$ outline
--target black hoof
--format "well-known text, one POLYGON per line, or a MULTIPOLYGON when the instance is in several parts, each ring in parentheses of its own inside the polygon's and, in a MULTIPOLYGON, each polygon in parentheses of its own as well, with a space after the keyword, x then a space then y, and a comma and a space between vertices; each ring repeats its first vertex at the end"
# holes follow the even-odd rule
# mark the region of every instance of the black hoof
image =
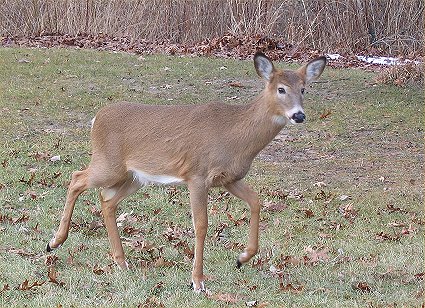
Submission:
POLYGON ((237 266, 236 264, 237 269, 240 269, 242 266, 242 264, 238 258, 237 260, 237 266))
POLYGON ((46 249, 47 252, 51 252, 52 250, 52 249, 49 244, 48 242, 46 249))

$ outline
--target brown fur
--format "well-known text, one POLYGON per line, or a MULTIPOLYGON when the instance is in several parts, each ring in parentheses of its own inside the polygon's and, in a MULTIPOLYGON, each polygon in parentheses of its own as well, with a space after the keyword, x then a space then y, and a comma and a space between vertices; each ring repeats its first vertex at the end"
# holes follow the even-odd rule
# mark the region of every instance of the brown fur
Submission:
POLYGON ((258 230, 260 203, 256 194, 243 180, 257 154, 273 139, 290 119, 288 112, 302 106, 303 95, 301 90, 309 82, 319 77, 327 61, 322 57, 310 62, 296 71, 276 70, 270 60, 262 54, 257 54, 254 59, 256 69, 258 74, 266 79, 265 89, 250 103, 245 105, 230 105, 222 103, 212 103, 201 105, 158 106, 129 103, 112 104, 101 109, 96 115, 91 134, 93 152, 89 167, 85 170, 74 172, 69 188, 63 216, 57 233, 48 245, 48 249, 57 247, 65 241, 68 235, 70 221, 75 202, 81 192, 91 187, 101 187, 101 205, 114 259, 123 268, 127 267, 115 219, 117 204, 126 197, 139 189, 141 185, 135 175, 139 172, 154 176, 171 176, 182 180, 188 185, 196 238, 194 266, 192 276, 195 291, 203 290, 203 258, 204 242, 208 223, 207 212, 208 191, 211 187, 222 186, 238 197, 247 202, 251 209, 250 229, 247 249, 239 256, 238 264, 246 263, 258 251, 258 230), (285 87, 287 93, 279 94, 278 87, 285 87))

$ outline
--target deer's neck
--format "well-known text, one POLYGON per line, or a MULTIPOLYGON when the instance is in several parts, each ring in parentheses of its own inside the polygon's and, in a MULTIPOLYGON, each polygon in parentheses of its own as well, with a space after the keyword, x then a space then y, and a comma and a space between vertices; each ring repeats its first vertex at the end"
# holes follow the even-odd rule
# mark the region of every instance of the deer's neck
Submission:
POLYGON ((239 142, 239 144, 243 146, 245 154, 253 158, 265 147, 270 143, 279 132, 286 124, 286 120, 284 118, 277 116, 272 106, 273 106, 272 102, 268 101, 264 92, 262 92, 247 106, 246 113, 242 116, 244 117, 237 129, 241 132, 239 142))

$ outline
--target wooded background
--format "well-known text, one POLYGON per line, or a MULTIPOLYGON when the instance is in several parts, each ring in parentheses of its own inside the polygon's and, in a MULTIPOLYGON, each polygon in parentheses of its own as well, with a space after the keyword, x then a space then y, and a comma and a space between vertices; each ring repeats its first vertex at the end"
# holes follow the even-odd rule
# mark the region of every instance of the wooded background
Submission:
POLYGON ((147 1, 113 0, 4 0, 0 2, 0 36, 38 36, 48 34, 86 34, 91 35, 100 33, 120 37, 125 36, 135 40, 143 39, 188 44, 223 35, 227 33, 244 36, 258 34, 279 38, 290 44, 295 44, 330 52, 337 51, 380 50, 392 55, 423 55, 424 37, 424 0, 326 0, 289 0, 285 1, 261 0, 217 0, 213 1, 195 0, 155 0, 147 1))

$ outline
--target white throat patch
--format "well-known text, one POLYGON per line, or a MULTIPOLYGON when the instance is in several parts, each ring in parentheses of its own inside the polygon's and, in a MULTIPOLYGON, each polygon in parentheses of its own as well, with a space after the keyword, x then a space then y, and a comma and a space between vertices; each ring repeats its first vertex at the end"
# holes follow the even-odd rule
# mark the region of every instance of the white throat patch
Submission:
POLYGON ((287 118, 285 116, 281 115, 274 115, 272 118, 272 122, 277 125, 284 126, 287 122, 287 118))

